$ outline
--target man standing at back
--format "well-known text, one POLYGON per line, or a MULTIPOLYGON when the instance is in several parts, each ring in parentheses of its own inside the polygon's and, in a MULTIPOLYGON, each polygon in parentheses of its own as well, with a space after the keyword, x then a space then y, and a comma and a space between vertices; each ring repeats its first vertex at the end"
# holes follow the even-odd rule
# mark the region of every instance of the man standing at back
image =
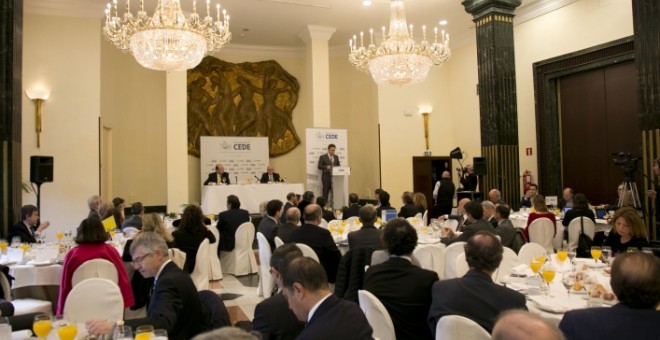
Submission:
POLYGON ((240 208, 241 203, 238 197, 234 195, 229 195, 227 198, 227 210, 218 214, 217 221, 218 219, 217 226, 220 236, 220 245, 218 248, 218 256, 221 251, 233 251, 235 244, 235 235, 236 231, 241 224, 250 221, 249 212, 246 210, 240 208))
POLYGON ((336 147, 334 144, 329 144, 327 150, 327 154, 320 156, 318 163, 318 169, 322 171, 321 179, 323 188, 322 196, 327 199, 330 191, 332 188, 332 168, 336 166, 340 166, 339 157, 335 155, 336 147))
POLYGON ((433 197, 435 202, 436 208, 435 216, 443 215, 447 215, 451 213, 453 200, 455 192, 455 186, 452 181, 449 171, 443 171, 442 175, 441 180, 437 181, 434 188, 433 193, 433 197))

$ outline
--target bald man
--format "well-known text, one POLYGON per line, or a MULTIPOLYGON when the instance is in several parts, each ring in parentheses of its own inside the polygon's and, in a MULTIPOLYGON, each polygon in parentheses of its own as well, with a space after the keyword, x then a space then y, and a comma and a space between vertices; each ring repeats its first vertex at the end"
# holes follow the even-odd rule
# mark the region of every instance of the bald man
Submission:
POLYGON ((464 198, 460 200, 459 201, 457 207, 457 215, 443 215, 438 218, 441 220, 453 219, 458 221, 458 224, 456 229, 457 231, 461 231, 463 229, 465 222, 467 218, 464 207, 467 203, 472 201, 468 198, 464 198))
POLYGON ((279 174, 274 172, 274 169, 272 165, 268 165, 267 168, 267 172, 263 173, 260 179, 260 183, 267 183, 280 182, 281 178, 279 174))
POLYGON ((452 209, 454 195, 456 190, 454 184, 451 179, 451 175, 449 171, 444 171, 440 180, 436 182, 433 192, 433 197, 435 202, 436 210, 436 216, 450 214, 452 209))
POLYGON ((561 332, 556 326, 540 316, 521 310, 513 310, 502 313, 493 329, 492 336, 492 340, 525 340, 529 339, 542 340, 563 340, 564 338, 561 332))
POLYGON ((488 195, 489 201, 491 201, 495 206, 500 205, 504 205, 507 203, 502 199, 500 191, 496 189, 493 189, 489 191, 488 195))

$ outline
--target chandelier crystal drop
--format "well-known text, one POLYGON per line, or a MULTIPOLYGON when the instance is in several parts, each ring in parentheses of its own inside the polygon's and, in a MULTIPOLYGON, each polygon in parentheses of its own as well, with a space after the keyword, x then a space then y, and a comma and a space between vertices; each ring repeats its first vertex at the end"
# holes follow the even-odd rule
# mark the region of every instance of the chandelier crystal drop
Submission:
POLYGON ((422 26, 422 39, 419 44, 414 41, 412 25, 408 27, 405 16, 403 0, 391 0, 391 14, 389 31, 387 35, 384 25, 382 29, 382 42, 377 47, 374 43, 374 30, 369 30, 370 40, 369 46, 364 46, 364 32, 360 33, 358 46, 358 38, 355 34, 349 41, 350 50, 349 60, 357 69, 370 73, 377 84, 384 84, 400 85, 420 83, 425 80, 431 67, 435 65, 440 65, 450 58, 451 53, 449 47, 449 35, 443 31, 439 34, 438 29, 434 27, 434 42, 428 42, 426 34, 426 27, 422 26))
POLYGON ((148 16, 144 8, 144 0, 140 0, 140 8, 134 16, 131 12, 130 0, 126 0, 126 10, 121 18, 116 0, 112 0, 112 4, 108 3, 105 13, 106 18, 103 30, 104 36, 122 51, 129 51, 140 65, 150 69, 166 71, 183 71, 194 67, 199 64, 204 56, 220 49, 226 45, 231 39, 231 33, 229 29, 229 16, 224 9, 220 12, 220 4, 216 5, 216 15, 215 19, 211 16, 210 0, 206 0, 206 15, 202 18, 197 12, 196 0, 193 0, 192 14, 187 18, 183 14, 179 0, 158 0, 158 4, 153 16, 148 16))

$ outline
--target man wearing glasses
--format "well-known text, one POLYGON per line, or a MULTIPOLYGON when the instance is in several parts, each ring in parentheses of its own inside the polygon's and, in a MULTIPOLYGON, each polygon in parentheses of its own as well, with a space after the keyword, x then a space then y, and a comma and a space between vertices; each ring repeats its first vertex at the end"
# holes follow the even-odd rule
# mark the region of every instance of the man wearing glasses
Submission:
MULTIPOLYGON (((141 325, 151 325, 156 329, 165 329, 168 333, 168 338, 172 340, 192 338, 205 330, 204 318, 200 299, 195 286, 190 276, 177 267, 169 258, 165 241, 162 237, 152 232, 146 232, 135 238, 130 248, 134 268, 146 278, 155 277, 154 287, 147 310, 147 317, 138 319, 126 320, 125 324, 135 329, 141 325)), ((105 320, 89 320, 86 324, 88 332, 93 335, 111 333, 113 323, 105 320)))

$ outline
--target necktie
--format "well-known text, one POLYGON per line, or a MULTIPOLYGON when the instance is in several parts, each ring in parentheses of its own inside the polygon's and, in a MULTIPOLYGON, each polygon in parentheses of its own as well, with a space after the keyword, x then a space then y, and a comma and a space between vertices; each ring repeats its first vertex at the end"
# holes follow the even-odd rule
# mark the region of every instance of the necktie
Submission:
POLYGON ((269 181, 271 182, 275 181, 273 179, 273 175, 271 174, 269 174, 269 181))

